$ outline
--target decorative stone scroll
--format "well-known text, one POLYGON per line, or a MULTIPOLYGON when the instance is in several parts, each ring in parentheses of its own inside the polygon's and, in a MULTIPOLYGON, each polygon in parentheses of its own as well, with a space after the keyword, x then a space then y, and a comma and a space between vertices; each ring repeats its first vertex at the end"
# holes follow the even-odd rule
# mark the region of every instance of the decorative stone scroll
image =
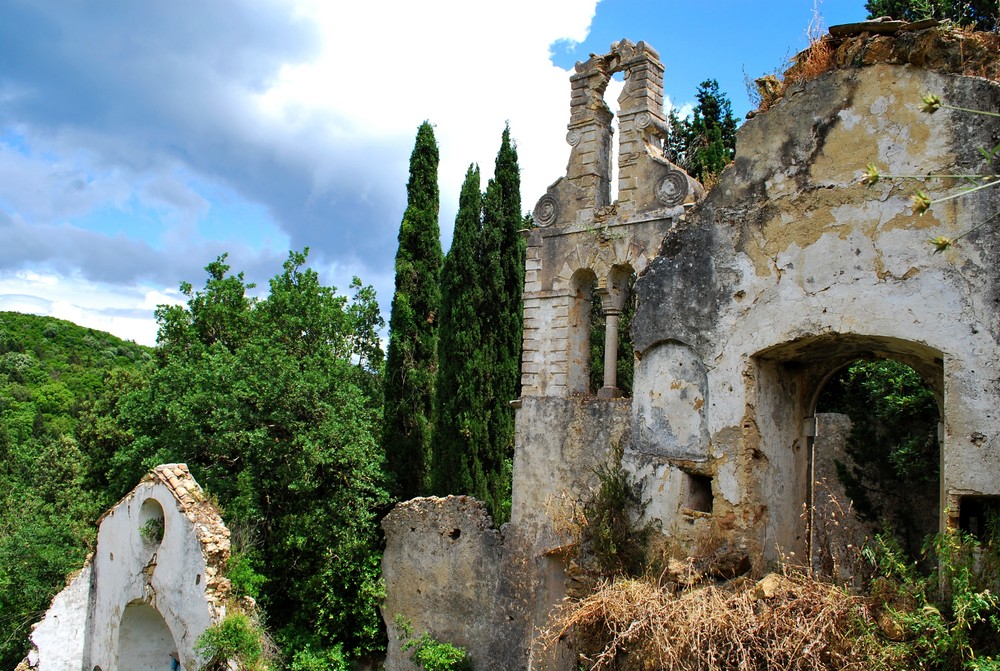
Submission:
POLYGON ((579 144, 582 138, 582 135, 579 130, 574 130, 569 131, 566 136, 566 141, 570 146, 575 147, 579 144))
POLYGON ((541 227, 545 227, 554 223, 558 220, 560 207, 557 199, 547 193, 541 197, 534 208, 533 213, 534 223, 541 227))
POLYGON ((655 192, 657 200, 664 206, 674 206, 682 204, 688 194, 689 188, 687 175, 683 171, 677 170, 671 170, 657 183, 655 192))
POLYGON ((639 129, 644 129, 649 126, 652 122, 652 115, 648 112, 644 111, 639 113, 635 116, 634 123, 635 127, 639 129))

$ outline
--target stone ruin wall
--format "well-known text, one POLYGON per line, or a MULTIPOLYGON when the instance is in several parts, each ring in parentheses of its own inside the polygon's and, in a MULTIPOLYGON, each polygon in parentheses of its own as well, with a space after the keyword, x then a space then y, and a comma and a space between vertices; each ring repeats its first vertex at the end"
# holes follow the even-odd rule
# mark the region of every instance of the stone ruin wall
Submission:
POLYGON ((182 669, 199 669, 204 661, 194 651, 196 640, 211 624, 223 619, 230 583, 221 573, 230 552, 229 533, 214 506, 209 502, 184 464, 169 464, 156 467, 129 494, 100 518, 96 549, 83 568, 54 599, 44 618, 32 628, 30 653, 17 670, 57 671, 132 668, 171 668, 171 659, 176 659, 182 669))
MULTIPOLYGON (((439 580, 433 612, 418 611, 428 632, 451 632, 450 598, 480 606, 489 626, 464 639, 479 669, 575 669, 571 650, 540 650, 531 641, 568 586, 567 566, 574 538, 569 522, 596 482, 592 468, 607 462, 613 445, 624 450, 622 465, 643 486, 647 517, 659 524, 666 546, 679 555, 698 552, 706 538, 723 538, 758 571, 787 552, 804 557, 817 549, 801 511, 814 494, 810 470, 834 449, 823 427, 838 423, 815 415, 816 400, 826 380, 855 358, 892 357, 916 369, 935 391, 942 416, 939 527, 958 526, 965 503, 1000 498, 1000 257, 997 226, 981 227, 946 252, 935 255, 927 239, 941 235, 956 239, 1000 210, 997 188, 935 206, 920 218, 913 215, 908 196, 918 183, 860 184, 866 162, 894 175, 982 171, 978 148, 1000 145, 1000 122, 943 109, 932 116, 919 112, 921 93, 937 92, 952 106, 1000 110, 997 53, 972 36, 936 29, 871 35, 866 26, 831 39, 831 67, 812 79, 789 84, 782 97, 739 128, 736 159, 710 193, 663 159, 662 67, 651 47, 623 41, 578 66, 573 76, 567 174, 552 185, 534 208, 537 227, 528 234, 522 396, 518 401, 512 520, 498 537, 473 516, 487 550, 447 559, 490 574, 475 581, 483 590, 460 598, 461 585, 439 580), (612 375, 594 398, 587 390, 589 288, 594 280, 610 325, 621 310, 624 274, 635 270, 638 307, 630 332, 636 356, 633 398, 621 398, 612 375), (619 199, 610 203, 611 113, 602 99, 608 77, 617 70, 627 75, 619 113, 619 199)), ((434 516, 402 533, 395 512, 387 520, 386 572, 393 575, 385 616, 418 582, 406 565, 442 537, 434 516)), ((418 499, 403 505, 411 518, 442 503, 418 499)), ((471 522, 448 515, 446 527, 463 528, 471 522)), ((404 658, 390 655, 388 669, 406 669, 404 658)), ((929 184, 931 193, 952 192, 954 185, 929 184)))

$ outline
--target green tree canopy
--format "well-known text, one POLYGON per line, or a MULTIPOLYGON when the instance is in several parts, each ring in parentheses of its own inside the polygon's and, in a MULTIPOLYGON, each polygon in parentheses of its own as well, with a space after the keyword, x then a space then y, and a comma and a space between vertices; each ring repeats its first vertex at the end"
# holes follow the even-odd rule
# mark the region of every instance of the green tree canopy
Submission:
POLYGON ((95 536, 94 522, 109 498, 87 475, 92 460, 80 447, 75 436, 84 409, 101 393, 107 371, 117 367, 125 370, 144 365, 150 358, 149 349, 104 333, 49 317, 4 312, 0 314, 0 668, 14 668, 27 651, 30 626, 41 618, 55 593, 65 585, 66 575, 80 568, 95 536))
POLYGON ((470 494, 482 500, 497 523, 509 519, 514 435, 514 414, 508 403, 519 395, 525 248, 519 230, 526 224, 520 211, 520 175, 516 149, 511 141, 509 126, 504 129, 493 176, 484 195, 479 194, 479 170, 470 166, 463 186, 453 242, 442 275, 441 367, 438 380, 434 449, 434 492, 441 494, 470 494))
POLYGON ((669 134, 666 149, 669 158, 686 170, 689 174, 703 182, 720 173, 733 158, 735 150, 735 135, 737 123, 732 114, 730 101, 726 95, 719 91, 717 80, 709 79, 701 83, 696 94, 697 103, 690 118, 682 118, 672 109, 668 118, 669 134))
POLYGON ((485 394, 485 372, 489 352, 483 346, 480 313, 483 307, 482 278, 479 247, 482 235, 482 199, 479 166, 470 166, 461 190, 452 243, 444 262, 441 278, 441 300, 439 349, 441 353, 436 390, 435 418, 432 461, 432 491, 436 494, 469 494, 485 500, 485 480, 479 453, 488 443, 486 421, 488 410, 485 394))
POLYGON ((488 395, 487 444, 480 454, 484 480, 485 502, 494 520, 499 523, 509 519, 514 445, 514 412, 509 403, 520 395, 520 356, 522 340, 522 296, 524 283, 525 243, 519 232, 524 223, 520 199, 520 172, 516 148, 511 141, 509 125, 504 130, 495 163, 494 176, 488 183, 483 202, 483 232, 480 243, 482 300, 483 308, 480 312, 483 346, 489 358, 485 371, 484 390, 488 395))
POLYGON ((901 20, 914 21, 930 18, 942 20, 949 19, 962 26, 972 26, 979 30, 993 30, 997 28, 1000 5, 996 0, 867 0, 865 4, 869 20, 885 16, 901 20))
POLYGON ((433 420, 434 386, 437 369, 438 314, 440 307, 440 274, 443 261, 438 221, 439 201, 437 174, 439 159, 438 149, 431 124, 425 121, 419 128, 410 161, 410 175, 407 187, 408 202, 400 227, 395 265, 395 288, 390 319, 388 354, 384 382, 384 426, 382 438, 389 473, 394 478, 393 493, 397 499, 408 499, 425 492, 429 484, 430 442, 433 420))
POLYGON ((342 649, 358 656, 380 647, 378 515, 387 503, 378 436, 377 400, 368 395, 381 362, 372 292, 355 281, 353 303, 321 284, 315 271, 304 267, 307 252, 292 252, 265 299, 252 298, 242 274, 230 274, 224 256, 207 265, 208 281, 200 292, 185 283, 186 306, 162 306, 156 311, 160 327, 154 367, 144 377, 110 385, 85 433, 88 448, 107 469, 106 478, 118 496, 129 490, 149 468, 159 463, 186 462, 199 482, 218 499, 237 540, 230 573, 237 590, 257 597, 289 658, 298 650, 342 649))

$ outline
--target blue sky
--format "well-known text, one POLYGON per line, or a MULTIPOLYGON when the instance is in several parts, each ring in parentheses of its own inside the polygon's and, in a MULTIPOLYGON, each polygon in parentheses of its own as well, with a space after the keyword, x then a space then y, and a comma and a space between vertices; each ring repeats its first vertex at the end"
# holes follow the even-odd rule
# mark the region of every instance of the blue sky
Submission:
MULTIPOLYGON (((442 238, 447 247, 464 170, 477 161, 488 179, 504 125, 509 120, 520 156, 525 211, 565 169, 570 73, 574 63, 624 37, 651 44, 664 60, 667 102, 684 109, 702 80, 716 78, 741 119, 749 107, 744 80, 776 70, 807 43, 806 32, 815 12, 813 0, 745 1, 510 0, 492 4, 445 0, 352 3, 315 0, 174 0, 167 3, 6 0, 0 3, 0 309, 55 315, 147 344, 155 340, 154 306, 177 300, 181 280, 201 286, 204 265, 226 251, 233 266, 264 287, 291 249, 311 248, 310 260, 325 282, 346 288, 354 274, 376 287, 384 312, 391 300, 396 235, 404 207, 408 159, 417 125, 431 119, 441 148, 442 238)), ((863 0, 826 0, 817 7, 825 26, 864 19, 863 0)))

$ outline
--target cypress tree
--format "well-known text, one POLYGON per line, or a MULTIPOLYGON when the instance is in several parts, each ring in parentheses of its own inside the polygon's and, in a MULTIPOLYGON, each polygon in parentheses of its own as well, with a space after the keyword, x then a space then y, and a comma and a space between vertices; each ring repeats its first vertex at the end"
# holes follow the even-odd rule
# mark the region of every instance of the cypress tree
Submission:
POLYGON ((691 119, 680 119, 672 110, 668 119, 670 133, 667 144, 668 156, 695 178, 704 181, 711 176, 718 175, 733 158, 735 147, 736 120, 731 111, 731 104, 726 95, 720 92, 717 81, 709 79, 701 83, 696 94, 697 103, 691 119))
POLYGON ((438 220, 439 198, 437 179, 439 153, 431 124, 426 121, 419 127, 410 161, 410 174, 407 189, 408 202, 399 231, 399 245, 395 262, 395 290, 391 310, 389 340, 385 377, 383 439, 387 470, 394 479, 393 494, 400 499, 412 498, 425 491, 427 486, 437 355, 437 317, 440 301, 440 276, 442 261, 438 220))
POLYGON ((483 302, 480 284, 483 273, 479 258, 479 247, 482 230, 482 198, 478 165, 468 169, 460 196, 452 243, 442 270, 439 350, 442 354, 436 388, 435 421, 432 461, 432 491, 437 494, 468 494, 486 500, 485 480, 480 452, 487 444, 486 418, 488 413, 483 385, 488 353, 483 345, 480 312, 483 302))
POLYGON ((509 125, 503 130, 501 147, 496 158, 494 176, 489 182, 483 204, 483 228, 481 238, 481 267, 483 306, 481 310, 483 345, 492 360, 485 372, 484 385, 489 399, 487 423, 488 443, 480 458, 486 482, 485 502, 494 519, 500 522, 509 518, 514 436, 514 412, 508 403, 519 395, 520 381, 520 355, 522 332, 522 295, 524 279, 525 246, 518 229, 522 226, 519 167, 516 149, 510 141, 509 125))

